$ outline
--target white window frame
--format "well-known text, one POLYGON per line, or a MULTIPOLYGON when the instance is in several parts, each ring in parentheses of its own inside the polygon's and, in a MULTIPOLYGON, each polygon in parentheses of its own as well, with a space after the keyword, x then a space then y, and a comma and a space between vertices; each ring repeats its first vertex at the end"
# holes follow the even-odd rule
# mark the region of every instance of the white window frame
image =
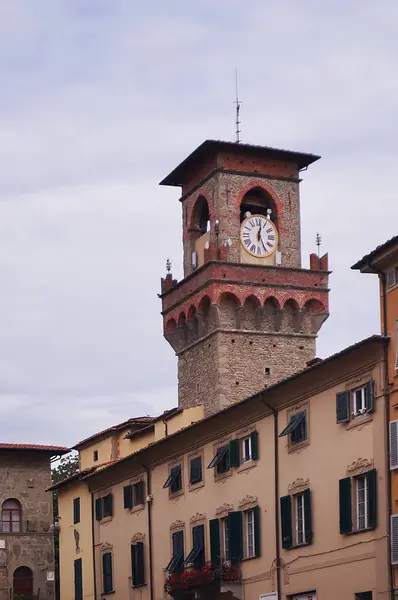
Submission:
POLYGON ((366 386, 362 386, 353 390, 352 391, 352 405, 353 409, 352 416, 355 417, 360 416, 366 413, 366 399, 365 392, 366 386), (360 401, 358 406, 357 396, 357 392, 361 392, 361 396, 360 401))
POLYGON ((252 509, 245 512, 246 528, 246 558, 251 558, 255 556, 255 519, 254 510, 252 509))
POLYGON ((295 513, 296 545, 302 545, 306 543, 305 530, 305 526, 304 495, 305 494, 301 493, 294 496, 295 500, 295 513))
POLYGON ((247 436, 245 437, 240 439, 240 448, 241 462, 248 462, 252 460, 252 449, 251 436, 247 436), (247 454, 247 450, 248 448, 248 452, 247 454), (247 448, 246 446, 247 443, 247 448))
POLYGON ((229 539, 229 529, 228 518, 225 518, 221 520, 222 524, 222 542, 223 558, 226 562, 230 560, 229 539))
POLYGON ((356 516, 357 530, 360 531, 367 529, 369 525, 369 481, 367 473, 359 476, 355 479, 356 491, 356 516), (359 495, 361 491, 359 485, 363 480, 364 484, 363 490, 364 494, 364 499, 360 503, 359 495), (362 517, 364 520, 364 527, 360 526, 360 520, 362 517), (363 505, 364 509, 363 513, 360 514, 360 505, 363 505))

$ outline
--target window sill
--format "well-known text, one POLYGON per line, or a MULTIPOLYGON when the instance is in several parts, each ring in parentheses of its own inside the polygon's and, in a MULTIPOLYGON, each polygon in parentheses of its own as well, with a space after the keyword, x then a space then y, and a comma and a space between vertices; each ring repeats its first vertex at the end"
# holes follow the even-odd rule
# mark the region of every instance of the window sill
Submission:
POLYGON ((173 492, 169 491, 169 498, 170 500, 179 498, 181 496, 184 494, 184 488, 181 488, 181 489, 175 492, 173 492))
POLYGON ((188 487, 189 491, 194 491, 203 487, 204 487, 205 483, 203 480, 196 483, 190 483, 188 487))
POLYGON ((350 536, 376 530, 375 529, 375 527, 366 527, 368 528, 354 530, 345 534, 341 534, 344 535, 350 536))
POLYGON ((257 466, 257 460, 253 460, 251 459, 249 460, 244 462, 237 468, 237 472, 240 473, 251 469, 257 466))
POLYGON ((250 561, 257 558, 260 558, 260 556, 249 556, 251 557, 246 557, 242 558, 242 562, 245 562, 250 561))
POLYGON ((352 418, 347 424, 346 427, 347 431, 363 425, 373 420, 373 414, 371 413, 367 413, 367 414, 352 418))
POLYGON ((311 543, 307 542, 300 544, 295 544, 286 548, 282 548, 287 551, 298 549, 305 547, 310 546, 312 542, 311 543))
POLYGON ((145 587, 147 584, 145 583, 141 583, 143 584, 131 585, 132 589, 136 589, 145 587))
POLYGON ((293 453, 306 447, 310 444, 310 441, 307 437, 307 439, 302 441, 302 442, 293 443, 289 442, 288 447, 288 451, 289 453, 293 453))
MULTIPOLYGON (((108 523, 108 522, 112 521, 113 516, 108 516, 104 517, 99 521, 100 525, 108 523)), ((112 593, 114 592, 109 592, 112 593)))
POLYGON ((141 511, 145 508, 145 504, 141 504, 134 506, 130 509, 130 513, 136 513, 141 511))
POLYGON ((220 482, 225 480, 232 475, 232 468, 229 469, 229 470, 223 473, 216 473, 215 471, 214 478, 215 482, 220 482))
POLYGON ((115 590, 114 590, 107 592, 103 592, 101 595, 102 599, 105 599, 108 595, 115 594, 115 590))

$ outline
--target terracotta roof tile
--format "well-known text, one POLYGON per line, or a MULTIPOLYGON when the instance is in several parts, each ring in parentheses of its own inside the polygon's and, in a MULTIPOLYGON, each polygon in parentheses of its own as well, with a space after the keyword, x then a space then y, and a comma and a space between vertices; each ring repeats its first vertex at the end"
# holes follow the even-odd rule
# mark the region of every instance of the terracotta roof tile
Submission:
POLYGON ((398 234, 377 247, 371 252, 364 256, 351 267, 351 269, 360 269, 365 266, 368 266, 369 262, 374 258, 380 253, 383 252, 392 246, 398 243, 398 234))
POLYGON ((65 447, 44 445, 32 444, 3 443, 0 443, 0 449, 9 450, 28 450, 37 451, 50 452, 56 454, 64 454, 70 452, 70 449, 65 447))

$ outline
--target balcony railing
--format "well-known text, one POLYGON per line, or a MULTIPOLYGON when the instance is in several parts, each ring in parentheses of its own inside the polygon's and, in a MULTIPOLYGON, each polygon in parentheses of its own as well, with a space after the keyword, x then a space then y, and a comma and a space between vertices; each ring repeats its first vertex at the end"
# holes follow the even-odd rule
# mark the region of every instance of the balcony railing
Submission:
POLYGON ((240 565, 237 563, 232 563, 228 561, 222 561, 220 566, 215 567, 209 562, 202 567, 187 567, 184 571, 173 573, 166 573, 165 584, 165 590, 171 595, 177 594, 182 591, 203 586, 208 585, 216 581, 241 581, 241 574, 240 565))

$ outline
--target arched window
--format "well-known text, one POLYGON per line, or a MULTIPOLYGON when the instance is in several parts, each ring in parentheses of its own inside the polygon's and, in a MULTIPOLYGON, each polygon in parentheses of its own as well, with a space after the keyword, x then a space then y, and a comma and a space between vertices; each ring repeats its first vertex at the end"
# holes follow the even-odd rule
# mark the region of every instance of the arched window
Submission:
POLYGON ((15 597, 31 598, 33 595, 33 574, 32 570, 28 567, 24 566, 20 566, 14 571, 13 580, 13 593, 15 597))
POLYGON ((209 231, 210 227, 210 217, 208 204, 206 198, 203 196, 199 196, 196 202, 193 213, 192 220, 192 227, 198 232, 202 235, 209 231))
POLYGON ((3 502, 1 515, 2 531, 5 532, 21 532, 21 506, 18 500, 14 499, 9 499, 3 502))
POLYGON ((268 210, 270 210, 270 219, 275 222, 277 218, 275 205, 273 200, 269 194, 261 187, 254 187, 246 193, 242 200, 240 210, 240 223, 246 218, 246 213, 257 214, 268 216, 268 210))

